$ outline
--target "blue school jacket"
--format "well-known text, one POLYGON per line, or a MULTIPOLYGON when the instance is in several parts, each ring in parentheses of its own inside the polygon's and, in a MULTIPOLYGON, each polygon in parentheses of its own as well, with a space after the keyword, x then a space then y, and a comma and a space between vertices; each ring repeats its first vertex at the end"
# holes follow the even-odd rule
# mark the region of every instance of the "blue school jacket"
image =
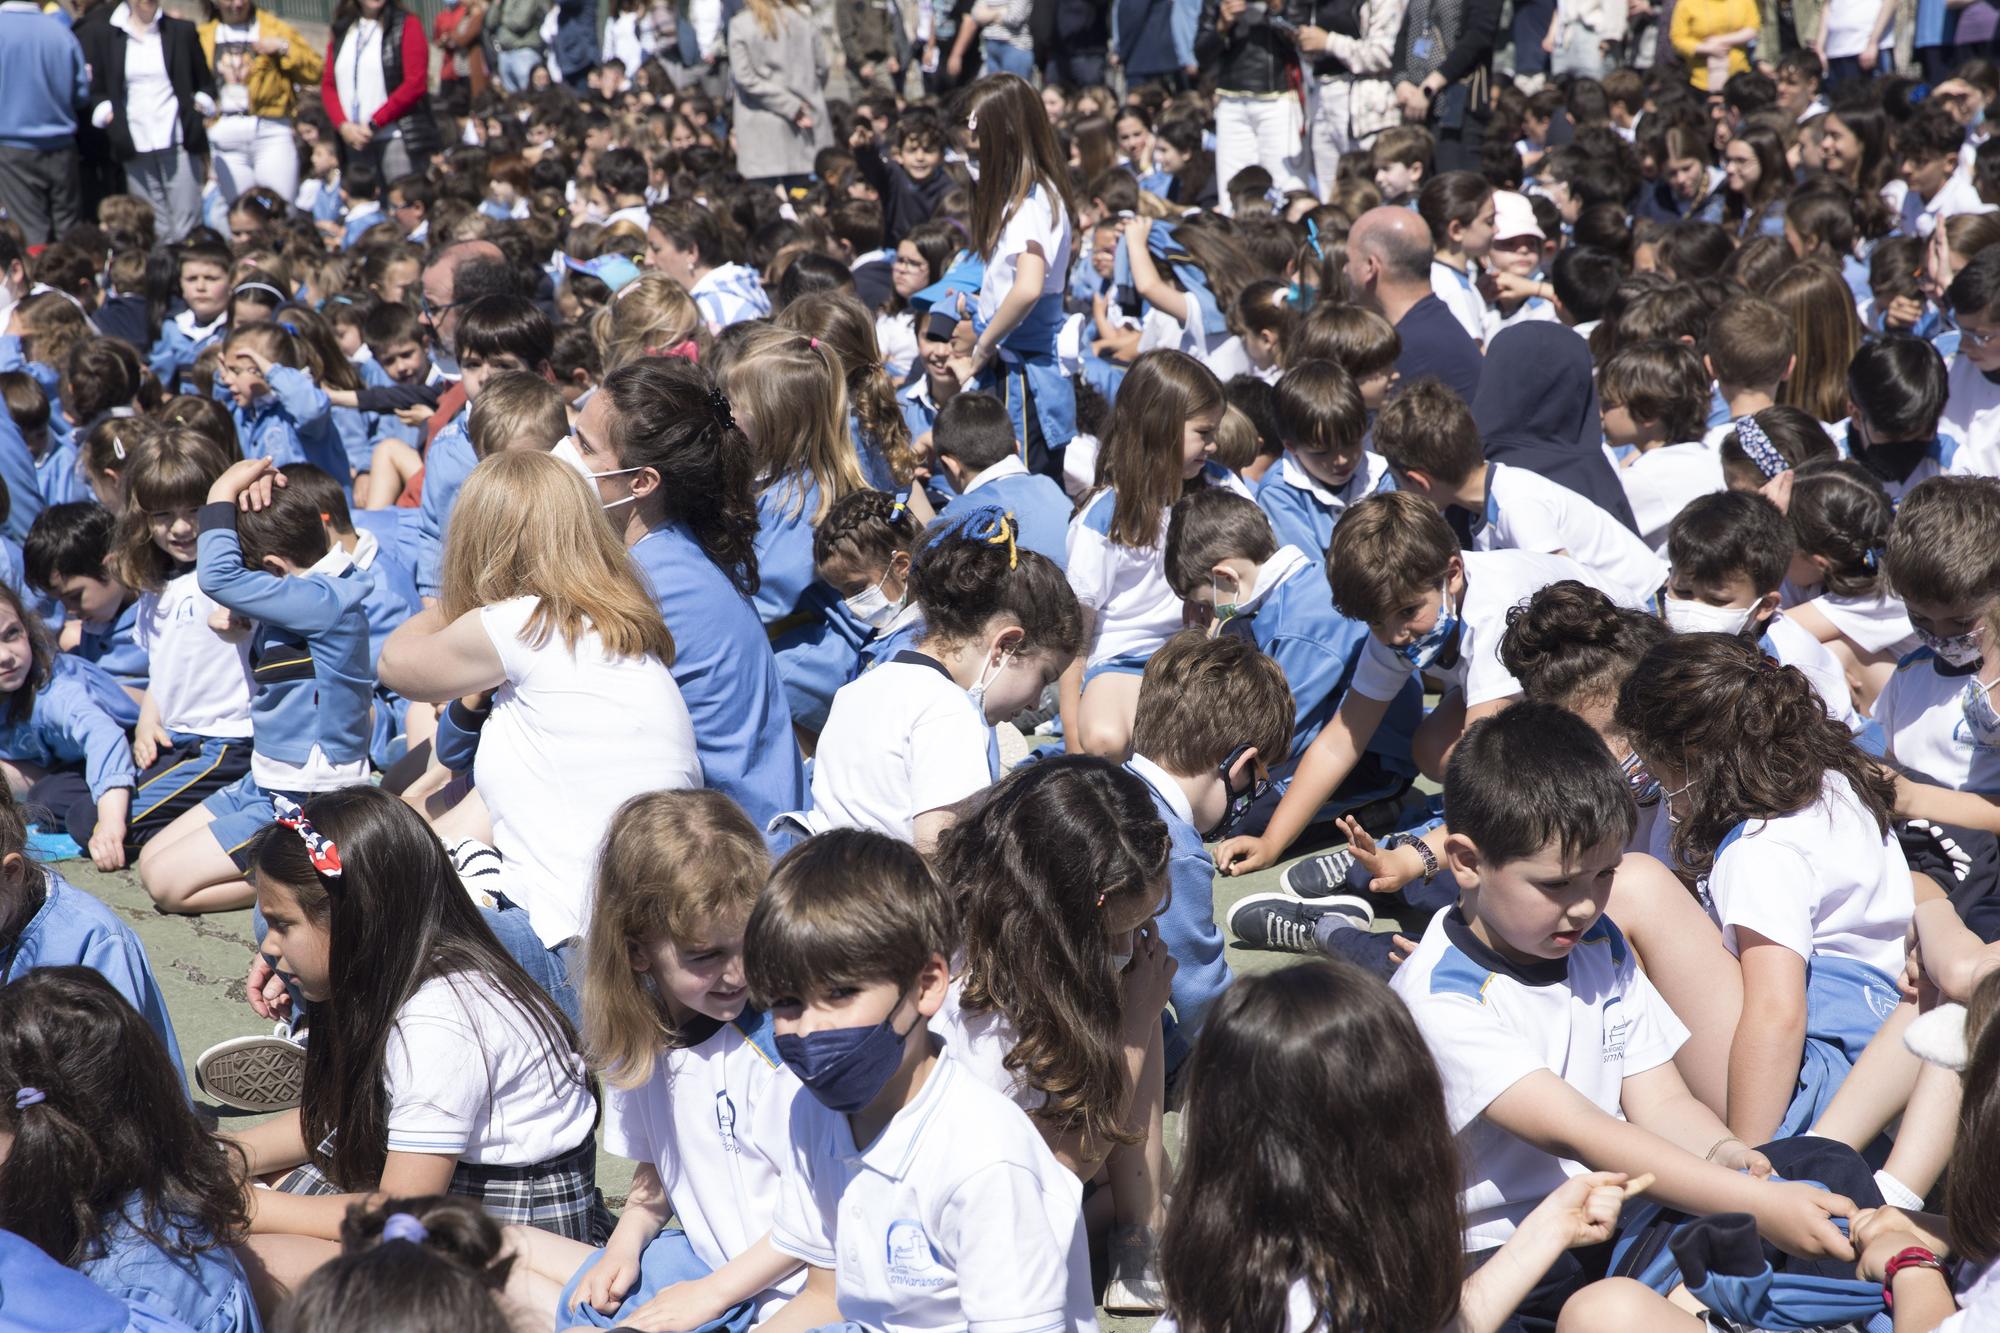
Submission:
POLYGON ((1004 474, 981 483, 972 491, 954 498, 938 515, 939 520, 958 515, 968 508, 997 505, 1014 516, 1020 546, 1048 557, 1060 569, 1066 568, 1068 523, 1073 507, 1059 485, 1046 476, 1029 472, 1016 458, 995 466, 1015 465, 1004 474))
POLYGON ((1186 804, 1184 795, 1162 768, 1141 756, 1135 756, 1125 767, 1147 784, 1157 815, 1166 823, 1170 836, 1170 905, 1156 918, 1160 936, 1178 965, 1171 987, 1171 1001, 1177 1023, 1167 1034, 1166 1053, 1169 1070, 1178 1066, 1187 1054, 1210 1005, 1220 996, 1232 980, 1213 906, 1214 863, 1198 831, 1180 813, 1186 804))
POLYGON ((226 331, 226 322, 221 316, 208 325, 197 324, 192 310, 184 309, 162 324, 160 335, 149 352, 149 363, 156 376, 170 392, 176 388, 180 372, 191 365, 206 348, 221 339, 226 331))
POLYGON ((79 466, 79 444, 73 439, 64 443, 51 442, 50 446, 36 462, 37 482, 45 505, 95 500, 95 494, 90 490, 79 466))
POLYGON ((232 402, 230 408, 245 458, 268 457, 281 467, 301 462, 313 463, 341 484, 344 491, 352 489, 346 453, 331 419, 331 407, 326 395, 303 370, 274 365, 265 379, 271 391, 246 408, 232 402))
POLYGON ((297 576, 280 576, 245 566, 236 529, 236 507, 229 503, 212 503, 200 509, 197 565, 199 589, 218 603, 256 622, 250 656, 256 689, 251 702, 254 753, 287 765, 305 765, 316 745, 332 764, 349 764, 367 759, 374 673, 363 601, 370 589, 369 579, 337 548, 312 569, 297 576))
POLYGON ((34 520, 46 506, 38 485, 36 462, 21 433, 9 416, 0 412, 0 482, 4 482, 9 496, 9 508, 4 523, 0 523, 0 534, 17 544, 23 542, 34 520))
POLYGON ((29 762, 46 769, 83 767, 93 801, 112 789, 135 787, 137 778, 125 730, 137 723, 137 706, 115 679, 88 661, 64 653, 55 659, 50 679, 35 696, 28 716, 18 721, 0 720, 0 754, 11 760, 29 762))
POLYGON ((436 598, 440 588, 444 537, 457 494, 478 461, 467 431, 468 409, 461 412, 435 436, 424 456, 425 466, 422 493, 409 549, 413 553, 417 586, 421 595, 436 598))
POLYGON ((188 1324, 141 1310, 113 1297, 81 1273, 63 1266, 35 1245, 15 1233, 0 1231, 0 1327, 9 1330, 63 1329, 68 1333, 190 1333, 188 1324))
MULTIPOLYGON (((352 558, 368 583, 362 606, 368 627, 368 662, 378 662, 384 642, 395 629, 422 609, 413 574, 405 563, 386 552, 373 532, 362 531, 352 558)), ((370 757, 384 769, 400 755, 392 746, 403 727, 408 703, 376 682, 374 689, 375 708, 371 732, 370 757)))
POLYGON ((782 683, 770 642, 751 600, 736 588, 680 522, 669 522, 653 528, 632 549, 632 557, 649 585, 676 646, 670 669, 691 714, 705 785, 726 794, 740 804, 761 830, 776 815, 805 807, 807 787, 782 683))
POLYGON ((100 901, 72 886, 54 871, 43 869, 47 898, 21 934, 0 981, 11 982, 40 967, 83 966, 95 970, 139 1012, 160 1038, 177 1073, 182 1070, 181 1054, 169 1014, 141 940, 100 901))
POLYGON ((123 608, 109 625, 84 624, 79 643, 70 655, 93 663, 122 684, 145 689, 150 673, 149 655, 136 643, 136 624, 138 617, 138 602, 136 598, 123 608))
POLYGON ((262 1327, 244 1270, 231 1247, 216 1244, 202 1231, 185 1235, 195 1253, 191 1256, 168 1252, 139 1229, 140 1204, 136 1195, 127 1201, 124 1212, 104 1235, 105 1254, 80 1264, 78 1269, 109 1294, 124 1301, 138 1312, 176 1319, 200 1333, 261 1333, 262 1327))
POLYGON ((766 627, 793 615, 808 588, 817 580, 813 558, 813 518, 820 501, 817 482, 807 473, 795 478, 779 479, 766 484, 758 497, 759 530, 754 543, 761 583, 752 601, 766 627))
POLYGON ((1291 545, 1319 560, 1331 543, 1332 533, 1346 507, 1370 494, 1394 490, 1393 476, 1384 464, 1376 462, 1377 454, 1366 451, 1353 477, 1338 492, 1339 507, 1329 506, 1313 492, 1286 479, 1287 468, 1303 470, 1288 453, 1272 465, 1256 485, 1254 500, 1270 521, 1275 539, 1281 545, 1291 545), (1377 472, 1372 487, 1369 483, 1370 472, 1377 472))

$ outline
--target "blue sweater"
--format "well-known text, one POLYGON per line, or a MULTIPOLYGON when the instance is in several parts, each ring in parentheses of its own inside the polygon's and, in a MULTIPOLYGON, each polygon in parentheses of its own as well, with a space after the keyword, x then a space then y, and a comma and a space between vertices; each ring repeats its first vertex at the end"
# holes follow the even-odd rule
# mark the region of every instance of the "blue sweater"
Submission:
POLYGON ((1160 936, 1178 965, 1171 987, 1171 1001, 1177 1022, 1167 1036, 1166 1053, 1169 1070, 1184 1060, 1210 1006, 1227 987, 1232 979, 1221 931, 1214 918, 1213 891, 1214 863, 1199 833, 1189 821, 1186 796, 1161 767, 1137 755, 1126 767, 1148 785, 1157 815, 1164 821, 1170 834, 1169 907, 1156 918, 1160 936))
POLYGON ((412 541, 417 587, 422 596, 437 597, 441 584, 443 546, 451 511, 461 488, 478 461, 467 432, 469 409, 462 411, 435 436, 425 454, 422 494, 412 541))
POLYGON ((248 406, 230 405, 245 458, 269 457, 281 467, 301 462, 311 462, 339 482, 344 490, 352 490, 346 450, 333 423, 329 399, 306 372, 286 366, 272 366, 266 378, 270 391, 248 406))
POLYGON ((72 655, 93 663, 121 683, 143 689, 149 681, 150 667, 148 653, 136 643, 136 625, 138 617, 138 602, 136 598, 122 609, 110 624, 84 624, 79 643, 72 655))
POLYGON ((970 508, 995 504, 1013 515, 1017 526, 1019 545, 1048 557, 1060 569, 1066 568, 1068 523, 1073 506, 1060 487, 1045 475, 1027 472, 1024 467, 978 485, 974 491, 956 497, 938 513, 939 520, 955 516, 970 508))
POLYGON ((90 79, 81 45, 66 25, 41 13, 30 13, 11 7, 0 9, 0 145, 40 153, 75 147, 78 111, 89 103, 90 79))
POLYGON ((50 679, 33 698, 28 716, 19 720, 0 720, 0 756, 49 769, 83 767, 93 801, 118 788, 131 788, 137 784, 131 750, 126 740, 126 728, 137 723, 137 705, 117 682, 98 667, 71 654, 56 657, 50 679))
POLYGON ((754 607, 679 522, 654 528, 632 548, 632 557, 649 584, 676 647, 670 669, 692 718, 705 784, 734 798, 761 830, 778 814, 805 808, 807 790, 786 696, 768 637, 754 607))
POLYGON ((161 382, 170 392, 175 390, 182 369, 192 365, 202 351, 226 335, 226 326, 221 316, 209 325, 197 324, 193 311, 184 309, 162 324, 160 333, 148 355, 151 367, 161 382))
POLYGON ((291 766, 306 764, 316 744, 331 764, 350 764, 367 759, 374 673, 369 650, 369 627, 362 604, 370 589, 368 577, 350 563, 337 573, 308 571, 296 576, 279 576, 244 565, 233 504, 212 502, 199 511, 198 586, 216 602, 258 623, 251 644, 251 663, 256 688, 251 703, 254 754, 291 766))
POLYGON ((819 504, 818 485, 809 474, 772 482, 758 495, 759 530, 754 542, 761 582, 753 601, 761 621, 768 626, 792 616, 809 587, 817 580, 813 558, 813 516, 819 504))
MULTIPOLYGON (((103 1255, 85 1260, 78 1269, 107 1292, 148 1315, 169 1317, 200 1333, 261 1333, 262 1326, 243 1266, 231 1247, 215 1243, 204 1231, 190 1228, 174 1238, 194 1252, 190 1255, 169 1251, 142 1231, 135 1221, 140 1215, 140 1201, 136 1195, 128 1201, 124 1213, 105 1231, 103 1255)), ((148 1327, 148 1323, 135 1320, 134 1328, 148 1327)))
POLYGON ((0 412, 0 482, 4 482, 9 497, 9 510, 4 523, 0 523, 0 534, 18 544, 25 541, 29 528, 45 506, 38 484, 36 462, 22 435, 9 416, 0 412))

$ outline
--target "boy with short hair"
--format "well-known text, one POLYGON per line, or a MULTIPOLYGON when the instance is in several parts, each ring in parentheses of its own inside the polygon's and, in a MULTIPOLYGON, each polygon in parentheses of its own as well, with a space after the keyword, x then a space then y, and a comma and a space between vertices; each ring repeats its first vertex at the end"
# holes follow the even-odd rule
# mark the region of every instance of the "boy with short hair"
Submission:
POLYGON ((1648 607, 1667 577, 1666 563, 1602 507, 1532 470, 1485 459, 1477 426, 1464 400, 1436 380, 1426 379, 1407 387, 1377 418, 1373 439, 1393 472, 1397 488, 1425 497, 1468 534, 1472 551, 1513 549, 1569 555, 1596 572, 1617 603, 1636 608, 1648 607))
POLYGON ((1713 632, 1754 637, 1765 655, 1779 664, 1797 667, 1814 684, 1831 717, 1858 732, 1864 722, 1854 707, 1845 669, 1827 646, 1780 611, 1781 592, 1795 549, 1795 535, 1784 515, 1768 497, 1756 492, 1726 490, 1693 499, 1671 524, 1667 546, 1671 568, 1660 612, 1675 632, 1713 632))
POLYGON ((388 185, 389 216, 410 244, 422 246, 429 241, 428 226, 431 210, 437 199, 437 189, 426 174, 415 172, 399 177, 388 185))
POLYGON ((1610 124, 1616 133, 1629 144, 1635 140, 1637 122, 1645 107, 1644 79, 1636 69, 1621 67, 1607 72, 1601 83, 1609 106, 1610 124))
POLYGON ((1213 884, 1216 864, 1203 843, 1226 835, 1269 787, 1270 764, 1287 760, 1294 722, 1294 702, 1280 665, 1245 638, 1233 635, 1211 638, 1199 630, 1185 630, 1171 638, 1148 660, 1137 703, 1129 771, 1145 782, 1170 835, 1169 904, 1156 920, 1160 938, 1178 964, 1171 986, 1176 1024, 1165 1041, 1169 1072, 1185 1058, 1209 1008, 1231 981, 1222 935, 1214 917, 1213 884))
POLYGON ((1642 541, 1657 550, 1664 544, 1671 519, 1694 497, 1726 488, 1719 455, 1703 443, 1710 395, 1708 378, 1694 352, 1684 344, 1662 340, 1639 343, 1617 351, 1600 371, 1598 389, 1606 441, 1615 448, 1635 450, 1619 472, 1642 541))
POLYGON ((1291 343, 1285 346, 1286 357, 1300 362, 1321 358, 1333 361, 1353 379, 1370 419, 1383 407, 1398 379, 1397 363, 1402 355, 1402 341, 1394 325, 1378 312, 1356 305, 1327 306, 1310 317, 1311 352, 1303 352, 1307 335, 1296 329, 1291 343))
POLYGON ((341 249, 350 249, 368 229, 390 220, 381 207, 380 198, 382 186, 380 168, 363 157, 357 156, 342 172, 339 188, 345 219, 340 238, 341 249))
POLYGON ((60 599, 67 614, 60 635, 61 648, 98 665, 123 685, 136 701, 143 695, 150 673, 148 653, 136 643, 137 592, 123 584, 109 568, 115 539, 116 520, 104 506, 85 500, 51 506, 38 515, 28 532, 22 555, 26 583, 41 594, 60 599))
POLYGON ((1615 256, 1605 251, 1585 246, 1569 246, 1561 251, 1550 266, 1550 284, 1559 318, 1582 337, 1589 338, 1612 307, 1624 274, 1623 267, 1615 256))
POLYGON ((1309 360, 1288 369, 1275 385, 1273 407, 1284 455, 1266 474, 1255 491, 1255 501, 1268 517, 1278 541, 1317 558, 1323 557, 1340 517, 1353 502, 1388 485, 1388 462, 1363 446, 1368 423, 1366 404, 1353 375, 1330 360, 1309 360))
POLYGON ((1947 373, 1947 397, 1940 424, 1963 443, 1954 459, 1952 472, 2000 477, 2000 247, 1990 247, 1969 261, 1949 286, 1945 300, 1961 333, 1960 347, 1947 373))
POLYGON ((1977 193, 1960 155, 1967 135, 1964 127, 1943 107, 1927 106, 1898 128, 1894 139, 1900 155, 1900 175, 1908 186, 1900 209, 1899 232, 1904 236, 1929 237, 1942 220, 1958 214, 1984 212, 1988 207, 1977 193))
POLYGON ((879 833, 839 828, 812 838, 781 859, 751 913, 743 938, 747 977, 754 1001, 772 1015, 777 1053, 812 1094, 793 1103, 792 1147, 769 1239, 776 1250, 808 1264, 804 1288, 784 1313, 787 1325, 807 1329, 847 1319, 865 1328, 1011 1328, 1094 1333, 1096 1322, 1080 1181, 1055 1158, 1021 1107, 976 1078, 926 1026, 944 1005, 959 936, 948 898, 915 848, 879 833))
POLYGON ((503 371, 492 375, 482 387, 480 397, 469 412, 467 430, 476 458, 483 459, 510 449, 550 449, 570 432, 570 421, 560 390, 548 378, 525 371, 503 371))
POLYGON ((1941 357, 1931 343, 1907 334, 1890 334, 1865 342, 1849 364, 1848 381, 1850 414, 1846 434, 1846 453, 1865 463, 1886 489, 1892 502, 1899 502, 1910 488, 1930 477, 1961 469, 1953 467, 1961 443, 1956 436, 1939 431, 1949 389, 1948 376, 1941 357))
POLYGON ((960 392, 943 404, 933 426, 933 452, 958 493, 936 514, 939 520, 950 519, 965 508, 995 504, 1013 516, 1021 546, 1043 554, 1060 568, 1066 568, 1068 523, 1073 506, 1054 480, 1026 469, 1006 406, 987 393, 960 392))
POLYGON ((2000 653, 1993 648, 2000 631, 2000 517, 2000 481, 1985 477, 1950 476, 1926 480, 1912 490, 1898 509, 1885 552, 1886 570, 1922 645, 1902 659, 1874 702, 1873 716, 1886 738, 1884 758, 1934 783, 1991 796, 2000 795, 2000 735, 1992 728, 1974 731, 1974 714, 1991 716, 1991 705, 1979 709, 1977 699, 1991 700, 1992 681, 2000 671, 2000 653))
POLYGON ((614 148, 598 155, 595 167, 595 179, 584 191, 586 201, 603 212, 602 223, 608 227, 623 220, 643 229, 649 225, 648 204, 646 193, 650 178, 650 171, 643 155, 633 148, 614 148))
POLYGON ((1735 421, 1775 405, 1779 386, 1791 376, 1796 366, 1794 329, 1790 317, 1766 299, 1747 295, 1724 303, 1709 324, 1702 361, 1727 406, 1729 419, 1707 430, 1703 443, 1715 450, 1736 427, 1735 421))
POLYGON ((1336 528, 1324 562, 1335 607, 1345 616, 1368 625, 1370 633, 1341 704, 1301 759, 1293 780, 1262 836, 1230 838, 1216 852, 1216 862, 1226 873, 1243 874, 1275 863, 1359 762, 1392 703, 1419 672, 1436 677, 1444 687, 1440 703, 1416 729, 1411 750, 1421 770, 1436 776, 1465 725, 1508 707, 1523 691, 1497 652, 1511 609, 1547 585, 1567 578, 1601 588, 1600 576, 1569 556, 1514 550, 1465 553, 1436 506, 1415 494, 1391 491, 1365 497, 1349 509, 1336 528))
POLYGON ((1777 107, 1801 124, 1826 111, 1828 107, 1819 96, 1823 78, 1823 69, 1818 54, 1809 48, 1799 48, 1787 52, 1779 57, 1776 68, 1777 107))
MULTIPOLYGON (((1525 703, 1469 728, 1452 757, 1444 786, 1451 822, 1445 857, 1460 889, 1459 903, 1433 918, 1418 947, 1391 978, 1438 1063, 1464 1170, 1467 1249, 1477 1264, 1510 1236, 1525 1214, 1574 1172, 1602 1169, 1652 1177, 1649 1196, 1670 1208, 1700 1215, 1726 1211, 1750 1214, 1764 1238, 1795 1254, 1849 1256, 1853 1251, 1830 1219, 1851 1215, 1854 1203, 1807 1183, 1766 1181, 1772 1162, 1735 1138, 1719 1117, 1690 1094, 1672 1058, 1689 1034, 1645 975, 1617 926, 1604 914, 1636 816, 1627 782, 1599 736, 1580 718, 1554 705, 1525 703)), ((1610 1248, 1572 1253, 1520 1312, 1552 1319, 1565 1298, 1604 1270, 1610 1248)))
MULTIPOLYGON (((1164 547, 1166 577, 1177 596, 1212 613, 1219 634, 1247 637, 1281 668, 1294 702, 1294 722, 1288 754, 1266 758, 1276 785, 1281 787, 1344 698, 1367 637, 1367 627, 1335 610, 1322 561, 1292 544, 1279 545, 1268 517, 1252 501, 1221 488, 1209 488, 1182 498, 1171 511, 1164 547)), ((1337 813, 1402 792, 1417 775, 1410 740, 1422 713, 1422 690, 1414 679, 1398 694, 1359 764, 1333 796, 1328 812, 1337 813)), ((1269 813, 1260 806, 1246 817, 1258 826, 1269 813)))
POLYGON ((893 248, 908 232, 933 216, 938 201, 951 184, 950 179, 940 171, 948 141, 943 124, 934 111, 919 107, 906 111, 896 124, 892 140, 893 160, 885 161, 871 134, 858 134, 851 144, 856 164, 880 195, 884 218, 884 244, 893 248))
POLYGON ((1429 130, 1420 125, 1396 125, 1382 131, 1370 151, 1374 169, 1374 179, 1386 205, 1414 207, 1435 152, 1435 138, 1429 130))

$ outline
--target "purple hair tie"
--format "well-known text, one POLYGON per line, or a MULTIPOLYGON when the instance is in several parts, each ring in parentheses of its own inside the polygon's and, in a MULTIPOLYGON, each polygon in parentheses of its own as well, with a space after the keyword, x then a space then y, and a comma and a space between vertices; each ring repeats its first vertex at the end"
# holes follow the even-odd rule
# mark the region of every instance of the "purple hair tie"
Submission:
POLYGON ((17 1110, 23 1110, 30 1106, 41 1104, 46 1101, 46 1094, 40 1089, 28 1086, 22 1086, 15 1094, 14 1103, 17 1110))
POLYGON ((407 1212, 396 1212, 388 1216, 385 1220, 381 1234, 383 1241, 404 1241, 421 1245, 427 1240, 428 1232, 423 1223, 415 1216, 407 1212))

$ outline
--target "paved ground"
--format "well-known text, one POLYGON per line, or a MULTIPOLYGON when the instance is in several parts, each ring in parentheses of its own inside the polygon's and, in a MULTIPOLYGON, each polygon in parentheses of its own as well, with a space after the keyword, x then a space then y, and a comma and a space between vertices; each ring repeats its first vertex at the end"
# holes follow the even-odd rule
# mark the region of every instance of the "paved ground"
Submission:
MULTIPOLYGON (((85 860, 59 863, 56 867, 71 883, 110 904, 141 936, 166 999, 192 1080, 192 1063, 203 1049, 226 1038, 260 1030, 260 1022, 241 998, 242 982, 252 953, 249 911, 194 917, 163 916, 155 912, 132 871, 100 874, 85 860)), ((1247 893, 1277 888, 1278 868, 1244 878, 1215 881, 1216 917, 1222 920, 1231 905, 1247 893)), ((599 1182, 615 1207, 621 1204, 632 1173, 628 1161, 600 1154, 599 1182)), ((1227 951, 1231 967, 1244 972, 1262 971, 1284 964, 1290 956, 1245 950, 1232 940, 1227 951)), ((252 1123, 254 1118, 201 1102, 222 1127, 252 1123)), ((1150 1319, 1110 1319, 1104 1325, 1115 1333, 1128 1333, 1149 1327, 1150 1319)), ((1177 1116, 1169 1116, 1169 1147, 1177 1145, 1177 1116)))

